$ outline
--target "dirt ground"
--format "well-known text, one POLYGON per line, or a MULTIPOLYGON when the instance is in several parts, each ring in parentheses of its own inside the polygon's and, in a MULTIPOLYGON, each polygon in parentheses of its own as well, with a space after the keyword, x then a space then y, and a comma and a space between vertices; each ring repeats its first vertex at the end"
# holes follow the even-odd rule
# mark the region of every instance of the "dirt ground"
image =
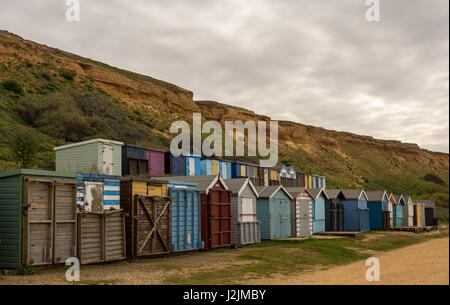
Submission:
MULTIPOLYGON (((249 280, 244 276, 241 284, 444 284, 449 285, 449 237, 433 239, 414 245, 386 252, 379 252, 371 251, 367 253, 380 259, 381 282, 375 283, 365 281, 365 274, 368 267, 363 260, 346 265, 325 268, 323 267, 317 268, 311 271, 305 271, 297 276, 274 275, 258 279, 249 280)), ((212 271, 218 268, 224 268, 253 262, 237 259, 237 256, 246 253, 248 249, 242 248, 231 251, 188 254, 170 257, 137 260, 130 263, 126 261, 110 264, 86 266, 82 266, 80 284, 144 284, 148 285, 157 284, 165 284, 164 279, 171 276, 180 276, 200 271, 212 271)), ((65 279, 66 266, 60 266, 41 270, 37 274, 25 276, 11 275, 0 275, 0 285, 15 284, 69 284, 65 279)))
POLYGON ((427 241, 426 242, 387 252, 379 253, 373 253, 374 257, 378 258, 380 262, 380 282, 368 282, 365 277, 366 272, 369 267, 365 265, 365 261, 361 261, 325 270, 318 270, 311 272, 306 272, 294 277, 280 276, 275 275, 269 278, 254 280, 247 284, 260 284, 281 285, 285 284, 294 285, 314 285, 329 284, 352 285, 382 284, 391 285, 399 284, 410 285, 418 284, 425 285, 432 285, 436 284, 449 285, 449 238, 440 238, 427 241))

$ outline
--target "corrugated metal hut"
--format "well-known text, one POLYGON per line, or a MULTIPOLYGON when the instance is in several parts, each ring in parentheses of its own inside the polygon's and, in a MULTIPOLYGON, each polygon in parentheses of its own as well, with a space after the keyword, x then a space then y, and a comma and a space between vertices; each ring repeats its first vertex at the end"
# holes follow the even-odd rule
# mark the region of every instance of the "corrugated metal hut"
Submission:
POLYGON ((231 192, 226 184, 219 174, 215 176, 169 177, 160 177, 159 180, 170 181, 175 181, 192 182, 197 183, 197 187, 202 193, 200 197, 201 203, 201 231, 203 244, 205 249, 210 249, 231 246, 231 192))
POLYGON ((81 185, 77 189, 77 202, 79 211, 102 213, 109 210, 120 210, 120 176, 77 173, 77 183, 81 185))
POLYGON ((149 147, 147 151, 147 158, 149 161, 149 174, 152 176, 157 176, 164 175, 165 173, 165 151, 163 150, 149 147))
POLYGON ((102 139, 94 139, 90 140, 56 147, 54 149, 56 157, 56 171, 61 172, 79 173, 80 172, 107 175, 122 176, 122 147, 123 143, 115 141, 102 139))
POLYGON ((232 179, 232 163, 229 161, 221 160, 219 165, 220 169, 220 174, 223 179, 232 179))
POLYGON ((405 195, 404 197, 405 205, 403 209, 403 226, 408 227, 413 227, 414 210, 412 198, 410 195, 405 195))
POLYGON ((286 190, 285 188, 280 185, 274 185, 262 188, 260 186, 257 202, 257 217, 260 222, 261 239, 271 239, 288 238, 291 234, 291 218, 290 214, 292 197, 286 190))
POLYGON ((136 176, 148 176, 149 172, 149 161, 147 158, 147 148, 135 145, 126 144, 122 146, 122 176, 129 176, 127 175, 136 176))
POLYGON ((313 235, 313 202, 314 198, 308 190, 302 187, 296 187, 292 188, 286 188, 293 198, 291 202, 291 236, 296 237, 308 237, 313 235))
POLYGON ((172 221, 171 226, 172 234, 171 236, 172 252, 181 252, 203 249, 203 243, 201 237, 201 216, 200 197, 202 192, 197 187, 197 183, 178 181, 168 181, 168 194, 171 198, 172 208, 172 221))
POLYGON ((364 190, 360 189, 347 189, 342 191, 345 198, 343 202, 344 206, 344 231, 358 231, 362 232, 370 230, 370 224, 369 211, 367 207, 367 196, 364 190))
POLYGON ((235 161, 233 162, 232 163, 232 178, 243 178, 248 177, 247 167, 248 165, 247 163, 239 161, 235 161))
POLYGON ((438 225, 438 220, 436 208, 436 202, 433 200, 413 200, 413 205, 418 204, 422 204, 425 215, 425 219, 424 226, 434 226, 438 225))
POLYGON ((341 190, 334 189, 324 191, 327 194, 328 198, 325 203, 325 231, 330 231, 334 232, 339 231, 344 231, 344 206, 342 202, 345 198, 341 190))
POLYGON ((258 194, 253 184, 249 178, 240 178, 236 179, 231 179, 225 180, 225 182, 231 191, 231 213, 232 217, 231 222, 231 244, 234 246, 238 246, 260 242, 260 223, 257 219, 256 203, 258 194))
POLYGON ((48 171, 19 169, 2 173, 0 177, 0 268, 19 268, 23 265, 31 266, 64 263, 67 258, 77 255, 77 228, 76 205, 76 180, 74 174, 61 173, 48 171))
POLYGON ((366 194, 368 199, 367 202, 367 206, 369 210, 370 224, 370 230, 386 230, 390 229, 389 200, 386 190, 383 191, 367 191, 366 194))
POLYGON ((197 155, 188 155, 185 157, 186 165, 186 176, 200 176, 201 174, 200 164, 201 162, 201 156, 197 155))
POLYGON ((395 204, 393 207, 393 227, 403 227, 403 211, 405 206, 405 202, 404 200, 403 195, 394 194, 393 196, 395 200, 395 204))
POLYGON ((185 176, 186 174, 186 160, 185 156, 181 155, 176 157, 169 151, 164 153, 166 154, 164 156, 165 160, 165 174, 168 175, 181 176, 185 176))
POLYGON ((313 203, 313 232, 315 233, 324 232, 325 230, 325 202, 329 199, 328 196, 322 188, 314 188, 316 189, 311 189, 309 190, 311 194, 312 194, 314 198, 313 203))

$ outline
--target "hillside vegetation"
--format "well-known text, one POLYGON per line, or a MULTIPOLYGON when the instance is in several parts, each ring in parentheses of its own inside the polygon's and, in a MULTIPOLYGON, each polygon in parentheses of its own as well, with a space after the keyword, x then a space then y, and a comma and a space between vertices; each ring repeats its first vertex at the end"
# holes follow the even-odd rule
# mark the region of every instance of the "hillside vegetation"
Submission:
MULTIPOLYGON (((168 149, 171 138, 169 129, 172 122, 181 119, 192 122, 192 112, 201 112, 205 120, 217 120, 223 123, 227 120, 261 120, 270 121, 269 117, 258 115, 248 110, 210 101, 194 101, 192 92, 157 79, 112 67, 108 65, 26 40, 5 31, 0 31, 0 171, 18 167, 10 149, 11 140, 23 134, 32 134, 37 140, 38 145, 34 168, 54 169, 53 146, 99 137, 168 149)), ((385 189, 397 193, 411 194, 414 199, 428 198, 436 200, 441 208, 440 217, 448 220, 449 184, 449 154, 426 151, 413 144, 382 140, 343 132, 338 132, 292 122, 280 121, 279 127, 280 162, 292 165, 299 171, 314 173, 327 176, 327 187, 362 187, 368 190, 385 189)), ((254 162, 255 158, 246 158, 254 162)))

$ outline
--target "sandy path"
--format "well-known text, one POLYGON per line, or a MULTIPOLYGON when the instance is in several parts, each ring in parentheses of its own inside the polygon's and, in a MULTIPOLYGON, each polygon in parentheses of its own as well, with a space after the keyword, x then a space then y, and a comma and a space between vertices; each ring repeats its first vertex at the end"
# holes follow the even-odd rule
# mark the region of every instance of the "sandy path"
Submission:
MULTIPOLYGON (((440 284, 449 285, 449 237, 431 240, 415 245, 387 252, 380 252, 374 255, 380 260, 380 281, 375 284, 385 284, 389 285, 400 284, 440 284)), ((334 267, 330 269, 303 273, 298 276, 290 277, 279 275, 264 279, 253 280, 249 284, 290 284, 294 285, 307 284, 336 284, 349 285, 354 284, 359 285, 372 284, 376 282, 368 282, 365 278, 366 271, 369 267, 365 265, 365 261, 361 261, 342 266, 334 267)))

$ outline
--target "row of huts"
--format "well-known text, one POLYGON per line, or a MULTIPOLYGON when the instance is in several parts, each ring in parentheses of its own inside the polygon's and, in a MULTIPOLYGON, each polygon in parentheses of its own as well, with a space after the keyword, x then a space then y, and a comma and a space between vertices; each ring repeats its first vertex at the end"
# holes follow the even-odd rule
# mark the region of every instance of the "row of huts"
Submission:
MULTIPOLYGON (((141 257, 164 255, 171 253, 243 245, 258 242, 262 239, 276 239, 294 237, 306 237, 326 231, 362 231, 387 229, 402 226, 429 226, 427 215, 430 208, 423 203, 413 202, 409 196, 393 195, 386 192, 367 192, 363 190, 328 190, 323 187, 313 188, 302 186, 286 187, 281 184, 257 185, 251 177, 224 178, 220 172, 214 175, 187 175, 151 177, 147 174, 116 176, 114 168, 122 170, 125 164, 140 168, 146 165, 130 161, 124 162, 123 146, 107 148, 102 141, 97 140, 82 144, 56 148, 56 172, 22 169, 1 173, 0 178, 0 267, 17 268, 23 265, 44 265, 62 263, 69 257, 76 256, 85 264, 141 257), (105 172, 92 171, 94 162, 98 168, 104 168, 105 172)), ((436 217, 432 208, 433 225, 436 217)))
POLYGON ((73 171, 86 173, 93 172, 100 174, 115 176, 161 176, 165 175, 178 176, 199 176, 220 174, 224 179, 241 178, 250 178, 255 186, 281 185, 289 187, 326 188, 326 177, 313 174, 297 173, 293 166, 280 165, 270 168, 263 168, 258 165, 244 162, 210 158, 203 158, 197 155, 174 156, 169 152, 159 149, 126 144, 121 142, 102 139, 95 139, 54 148, 56 154, 56 168, 65 171, 73 171))

